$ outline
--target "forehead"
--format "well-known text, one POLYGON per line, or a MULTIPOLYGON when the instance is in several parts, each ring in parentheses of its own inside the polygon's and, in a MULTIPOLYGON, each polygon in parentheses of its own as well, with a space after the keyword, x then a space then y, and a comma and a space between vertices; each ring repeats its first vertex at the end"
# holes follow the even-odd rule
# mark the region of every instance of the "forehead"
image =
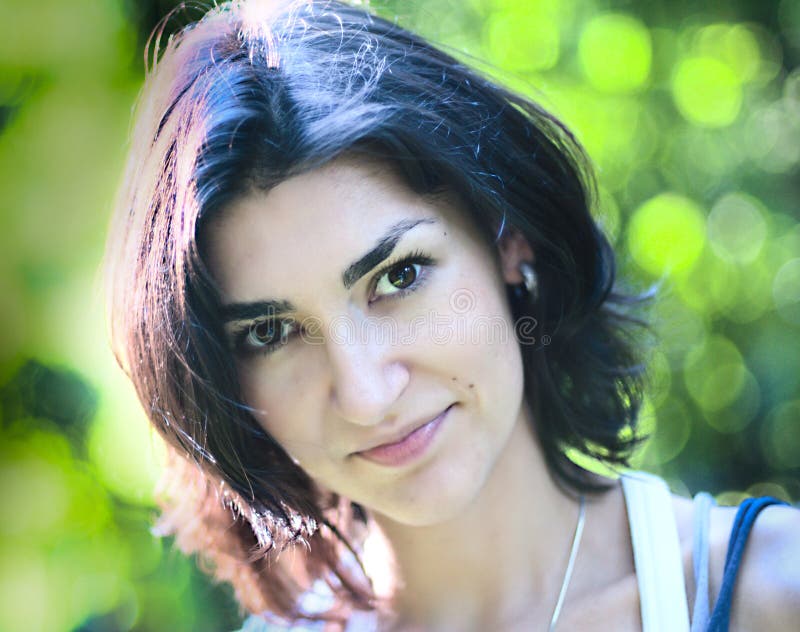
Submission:
POLYGON ((252 300, 260 297, 267 286, 272 296, 288 296, 296 293, 298 283, 308 282, 307 273, 313 270, 318 281, 338 281, 344 268, 367 251, 388 228, 399 221, 432 218, 438 223, 415 229, 414 233, 455 231, 467 221, 462 210, 455 202, 444 197, 419 196, 406 185, 401 176, 389 167, 346 158, 334 161, 322 167, 288 179, 267 191, 253 191, 237 200, 212 220, 206 231, 207 259, 212 272, 227 300, 252 300))

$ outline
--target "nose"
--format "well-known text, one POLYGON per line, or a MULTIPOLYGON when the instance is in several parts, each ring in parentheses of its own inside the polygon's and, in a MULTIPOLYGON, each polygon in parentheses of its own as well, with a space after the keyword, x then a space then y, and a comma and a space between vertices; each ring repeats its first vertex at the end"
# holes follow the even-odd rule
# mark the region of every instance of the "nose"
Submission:
POLYGON ((351 423, 364 426, 376 425, 388 417, 394 404, 405 389, 409 381, 409 372, 405 364, 397 359, 391 357, 391 344, 387 342, 383 343, 372 340, 360 340, 356 338, 350 339, 332 339, 327 341, 329 359, 331 371, 331 388, 330 395, 333 408, 340 417, 351 423))

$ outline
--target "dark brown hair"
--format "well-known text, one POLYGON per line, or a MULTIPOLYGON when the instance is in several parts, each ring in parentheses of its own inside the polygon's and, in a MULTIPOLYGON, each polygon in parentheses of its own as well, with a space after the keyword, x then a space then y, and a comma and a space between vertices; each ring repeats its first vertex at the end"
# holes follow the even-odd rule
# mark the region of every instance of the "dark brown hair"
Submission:
POLYGON ((360 8, 326 0, 288 3, 238 2, 222 5, 172 39, 150 73, 137 113, 131 153, 108 250, 112 335, 115 351, 151 420, 173 451, 162 525, 186 551, 200 551, 218 577, 232 583, 243 606, 251 612, 270 612, 291 620, 318 616, 304 610, 299 597, 316 580, 327 582, 337 606, 319 616, 343 621, 349 609, 374 609, 375 597, 358 564, 358 545, 368 514, 345 499, 321 496, 310 479, 256 421, 241 396, 232 358, 221 329, 219 296, 202 258, 203 225, 240 195, 255 188, 264 190, 348 152, 392 163, 418 194, 448 191, 457 194, 488 241, 512 227, 526 236, 535 251, 540 297, 510 300, 517 325, 534 325, 550 344, 522 344, 526 396, 533 409, 538 439, 552 476, 569 492, 601 490, 598 480, 565 456, 570 449, 612 464, 624 463, 633 442, 632 429, 640 403, 641 371, 631 344, 625 298, 613 292, 615 270, 612 249, 590 215, 593 184, 583 151, 566 128, 534 103, 503 88, 417 36, 360 8), (305 545, 304 562, 291 568, 275 555, 291 543, 305 545))

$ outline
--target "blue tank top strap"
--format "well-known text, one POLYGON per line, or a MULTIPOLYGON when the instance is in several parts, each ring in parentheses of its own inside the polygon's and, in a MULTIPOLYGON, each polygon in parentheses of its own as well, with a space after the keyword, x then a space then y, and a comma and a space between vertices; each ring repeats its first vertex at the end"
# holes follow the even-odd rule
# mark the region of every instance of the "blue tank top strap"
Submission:
POLYGON ((735 517, 729 542, 721 587, 715 606, 709 621, 708 632, 727 632, 729 627, 730 613, 735 582, 741 562, 747 540, 757 517, 762 510, 771 505, 787 503, 771 497, 749 498, 742 502, 735 517))

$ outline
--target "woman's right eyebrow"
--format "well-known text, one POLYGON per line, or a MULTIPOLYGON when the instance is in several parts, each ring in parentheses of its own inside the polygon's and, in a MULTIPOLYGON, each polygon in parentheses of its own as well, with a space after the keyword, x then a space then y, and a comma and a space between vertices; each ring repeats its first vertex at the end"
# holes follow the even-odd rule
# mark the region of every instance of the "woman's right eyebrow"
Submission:
POLYGON ((295 311, 294 304, 284 300, 266 300, 243 303, 234 303, 222 306, 221 313, 223 324, 230 322, 237 321, 251 320, 256 318, 271 317, 280 314, 295 311))

